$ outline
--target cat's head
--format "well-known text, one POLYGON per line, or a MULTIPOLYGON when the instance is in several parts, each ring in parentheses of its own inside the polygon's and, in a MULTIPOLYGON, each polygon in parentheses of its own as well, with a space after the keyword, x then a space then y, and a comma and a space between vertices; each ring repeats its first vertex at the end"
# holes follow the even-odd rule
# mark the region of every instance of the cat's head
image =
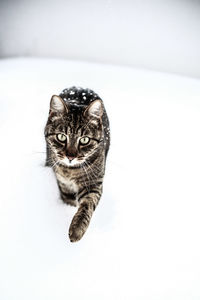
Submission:
POLYGON ((103 145, 103 129, 102 125, 103 105, 100 99, 95 100, 87 106, 76 103, 67 103, 59 96, 54 95, 51 99, 49 115, 46 127, 45 128, 45 136, 50 157, 50 164, 61 164, 73 168, 80 167, 83 163, 87 164, 97 158, 99 152, 103 145))

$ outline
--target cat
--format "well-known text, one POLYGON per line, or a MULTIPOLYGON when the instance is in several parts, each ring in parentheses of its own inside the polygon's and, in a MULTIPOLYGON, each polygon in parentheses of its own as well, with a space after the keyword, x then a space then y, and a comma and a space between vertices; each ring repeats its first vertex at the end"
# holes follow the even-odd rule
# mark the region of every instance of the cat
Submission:
POLYGON ((93 90, 76 87, 72 87, 63 90, 59 95, 53 95, 50 102, 50 107, 48 119, 45 129, 45 135, 47 152, 46 161, 46 166, 51 166, 54 170, 60 192, 61 199, 67 204, 79 207, 72 220, 69 230, 69 238, 71 242, 75 242, 81 239, 87 229, 94 211, 102 195, 103 182, 106 160, 110 144, 110 130, 108 117, 102 100, 93 90))

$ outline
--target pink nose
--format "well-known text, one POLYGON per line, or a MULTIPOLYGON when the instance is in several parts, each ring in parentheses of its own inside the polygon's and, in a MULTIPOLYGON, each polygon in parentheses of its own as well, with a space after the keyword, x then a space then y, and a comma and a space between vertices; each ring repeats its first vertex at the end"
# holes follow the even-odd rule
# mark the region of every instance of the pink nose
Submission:
POLYGON ((69 159, 70 163, 75 157, 69 156, 66 157, 69 159))

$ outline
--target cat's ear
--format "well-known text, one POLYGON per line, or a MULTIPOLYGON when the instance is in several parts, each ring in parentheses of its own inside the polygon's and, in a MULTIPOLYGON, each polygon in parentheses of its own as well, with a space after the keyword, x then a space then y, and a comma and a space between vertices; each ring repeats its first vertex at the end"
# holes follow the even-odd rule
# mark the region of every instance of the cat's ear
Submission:
POLYGON ((101 118, 103 114, 103 109, 102 102, 99 98, 98 100, 93 101, 86 109, 84 113, 84 115, 87 115, 91 117, 101 118))
POLYGON ((56 95, 53 95, 50 102, 50 112, 54 112, 61 113, 66 112, 68 111, 63 99, 60 97, 56 95))

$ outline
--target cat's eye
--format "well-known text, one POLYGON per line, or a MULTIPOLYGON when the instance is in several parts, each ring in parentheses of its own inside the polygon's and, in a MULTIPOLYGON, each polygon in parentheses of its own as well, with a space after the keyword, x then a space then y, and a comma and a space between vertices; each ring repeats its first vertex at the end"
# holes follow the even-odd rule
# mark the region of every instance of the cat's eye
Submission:
POLYGON ((66 135, 62 134, 63 133, 59 133, 58 135, 57 133, 57 139, 61 142, 65 142, 67 138, 66 135))
POLYGON ((81 145, 85 145, 89 143, 90 139, 89 137, 85 136, 86 137, 82 137, 79 142, 80 142, 81 145))

